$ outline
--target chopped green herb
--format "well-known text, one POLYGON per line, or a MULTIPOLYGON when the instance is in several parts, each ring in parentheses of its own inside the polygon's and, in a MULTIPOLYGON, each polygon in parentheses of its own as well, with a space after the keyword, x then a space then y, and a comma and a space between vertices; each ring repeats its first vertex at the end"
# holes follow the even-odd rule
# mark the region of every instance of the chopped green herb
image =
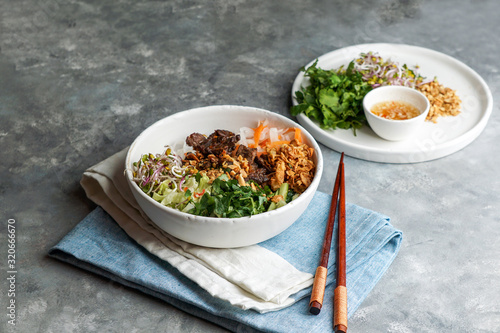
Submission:
POLYGON ((347 129, 351 128, 354 133, 366 123, 366 119, 363 110, 362 103, 364 96, 373 88, 368 83, 364 81, 362 76, 358 71, 354 70, 354 62, 351 62, 345 71, 341 69, 335 70, 326 70, 316 67, 317 61, 307 69, 301 69, 310 80, 310 85, 303 87, 295 93, 298 104, 291 108, 291 113, 294 117, 303 112, 308 117, 318 122, 319 126, 324 129, 337 129, 335 128, 347 129))
MULTIPOLYGON (((212 182, 210 194, 206 192, 199 201, 194 203, 194 207, 188 212, 192 214, 204 216, 215 216, 223 218, 235 218, 245 216, 249 216, 261 213, 267 211, 273 203, 269 199, 277 194, 271 191, 267 186, 264 188, 256 185, 254 190, 251 186, 239 186, 237 179, 230 179, 224 174, 212 182)), ((291 201, 294 195, 293 191, 289 190, 285 196, 286 202, 291 201)))

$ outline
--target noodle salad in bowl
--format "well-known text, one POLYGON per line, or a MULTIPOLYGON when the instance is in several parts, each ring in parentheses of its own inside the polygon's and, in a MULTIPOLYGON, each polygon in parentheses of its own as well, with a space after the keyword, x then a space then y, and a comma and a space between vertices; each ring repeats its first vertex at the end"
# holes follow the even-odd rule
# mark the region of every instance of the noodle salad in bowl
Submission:
POLYGON ((157 154, 149 153, 142 155, 141 159, 133 164, 134 181, 144 192, 163 205, 196 215, 219 217, 238 217, 257 214, 281 207, 298 197, 311 183, 315 173, 314 149, 303 142, 301 130, 297 127, 285 128, 270 127, 268 120, 258 121, 257 127, 241 127, 237 134, 227 130, 216 130, 208 136, 196 132, 189 135, 183 143, 183 148, 177 152, 168 144, 164 152, 157 154))
POLYGON ((239 247, 258 243, 280 233, 293 223, 307 207, 319 184, 323 168, 323 161, 320 149, 313 137, 299 125, 286 117, 266 110, 248 107, 223 105, 198 108, 174 114, 157 122, 144 131, 132 144, 127 155, 125 173, 130 188, 140 207, 155 225, 177 238, 198 245, 214 247, 239 247), (177 124, 191 124, 184 127, 177 124))

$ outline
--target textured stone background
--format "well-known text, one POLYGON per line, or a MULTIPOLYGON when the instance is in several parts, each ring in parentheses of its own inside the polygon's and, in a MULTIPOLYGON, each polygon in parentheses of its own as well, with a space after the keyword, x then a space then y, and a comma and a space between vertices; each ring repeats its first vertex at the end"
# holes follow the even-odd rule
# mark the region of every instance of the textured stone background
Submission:
MULTIPOLYGON (((7 219, 16 218, 18 242, 18 325, 13 329, 7 326, 4 310, 0 311, 0 332, 226 332, 223 328, 191 316, 153 298, 47 257, 46 252, 95 207, 78 184, 82 173, 88 167, 129 145, 144 128, 167 115, 194 107, 216 104, 239 104, 264 108, 289 116, 291 84, 300 67, 323 53, 354 44, 377 42, 406 43, 438 50, 466 63, 487 80, 495 100, 499 100, 500 30, 498 23, 499 2, 495 0, 468 1, 356 0, 347 2, 335 0, 245 1, 136 1, 22 0, 0 2, 0 181, 1 240, 5 240, 7 219)), ((500 187, 499 108, 495 105, 488 126, 477 140, 459 152, 435 161, 410 165, 390 165, 346 158, 347 201, 388 214, 405 236, 400 255, 351 320, 349 332, 500 332, 500 187)), ((336 170, 326 170, 319 190, 331 192, 336 170)), ((336 166, 339 154, 324 147, 325 162, 336 166)), ((1 309, 5 308, 5 282, 1 282, 1 309)), ((5 273, 6 258, 1 255, 0 266, 5 273)), ((6 241, 1 241, 0 250, 6 254, 6 241)))

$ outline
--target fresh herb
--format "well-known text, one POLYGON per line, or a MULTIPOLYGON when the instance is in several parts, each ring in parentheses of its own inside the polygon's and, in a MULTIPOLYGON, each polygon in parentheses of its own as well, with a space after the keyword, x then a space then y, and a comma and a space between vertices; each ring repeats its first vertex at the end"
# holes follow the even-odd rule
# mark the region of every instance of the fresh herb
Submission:
POLYGON ((293 116, 303 113, 308 117, 318 122, 319 126, 324 129, 352 129, 354 133, 366 123, 366 118, 363 111, 362 103, 364 96, 373 88, 363 78, 361 74, 354 69, 354 62, 351 62, 345 70, 341 68, 336 70, 326 70, 316 67, 317 61, 307 69, 301 69, 310 80, 310 85, 302 88, 294 94, 298 103, 290 109, 293 116))
MULTIPOLYGON (((254 189, 250 186, 239 186, 237 179, 230 179, 224 174, 212 182, 211 187, 211 193, 205 193, 199 201, 194 203, 194 207, 188 212, 192 214, 204 216, 215 216, 223 218, 235 218, 245 216, 249 216, 261 213, 267 211, 272 202, 270 200, 276 193, 272 192, 267 185, 263 188, 255 184, 254 189)), ((290 196, 289 200, 293 199, 290 196)))

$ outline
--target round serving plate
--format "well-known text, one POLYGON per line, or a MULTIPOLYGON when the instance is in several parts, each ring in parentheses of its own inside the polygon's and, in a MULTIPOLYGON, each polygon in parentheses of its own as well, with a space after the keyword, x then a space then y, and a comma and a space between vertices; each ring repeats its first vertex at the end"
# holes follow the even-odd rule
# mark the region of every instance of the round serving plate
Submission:
MULTIPOLYGON (((458 116, 450 117, 440 117, 437 123, 426 122, 415 137, 407 141, 397 142, 387 141, 377 136, 368 126, 364 126, 354 134, 352 130, 326 130, 321 128, 318 124, 301 113, 297 117, 298 122, 312 134, 319 142, 332 149, 353 157, 376 162, 393 163, 412 163, 428 161, 449 155, 465 147, 478 137, 486 125, 492 111, 493 103, 492 95, 485 81, 473 70, 463 63, 445 54, 425 48, 401 44, 361 44, 340 49, 323 55, 317 58, 317 67, 324 69, 335 69, 348 64, 362 53, 373 52, 385 59, 390 59, 411 68, 418 66, 418 70, 421 75, 431 79, 436 77, 441 84, 454 90, 462 102, 461 112, 458 116)), ((292 102, 296 106, 295 92, 308 84, 308 79, 304 76, 304 72, 299 72, 292 86, 292 102)), ((304 67, 312 66, 316 58, 304 67)))

